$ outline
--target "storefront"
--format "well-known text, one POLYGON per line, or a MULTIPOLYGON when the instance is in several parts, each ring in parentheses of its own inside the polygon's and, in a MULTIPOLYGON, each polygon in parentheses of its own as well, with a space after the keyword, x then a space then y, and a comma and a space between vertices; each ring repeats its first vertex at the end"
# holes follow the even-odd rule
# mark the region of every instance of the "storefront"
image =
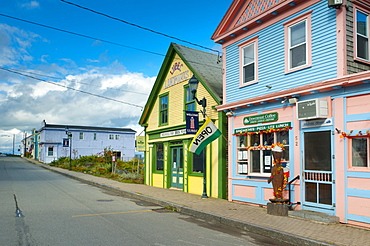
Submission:
POLYGON ((202 195, 205 191, 211 197, 226 198, 226 136, 220 137, 207 146, 199 155, 189 152, 189 146, 196 131, 189 133, 186 127, 186 112, 193 112, 201 127, 204 119, 199 110, 203 110, 194 99, 188 85, 189 79, 194 75, 199 79, 199 86, 196 94, 199 99, 206 98, 205 113, 221 131, 226 131, 226 117, 223 112, 219 112, 214 108, 221 103, 220 95, 222 94, 221 79, 221 64, 217 64, 217 55, 195 50, 172 43, 170 47, 143 112, 139 123, 145 127, 145 184, 168 189, 178 189, 190 193, 202 195))

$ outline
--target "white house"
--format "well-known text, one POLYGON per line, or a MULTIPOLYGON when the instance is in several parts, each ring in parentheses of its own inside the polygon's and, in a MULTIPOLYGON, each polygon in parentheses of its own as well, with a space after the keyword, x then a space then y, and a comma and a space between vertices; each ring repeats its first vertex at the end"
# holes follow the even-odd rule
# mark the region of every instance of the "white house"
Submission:
POLYGON ((95 155, 103 152, 105 148, 110 148, 115 153, 118 159, 130 160, 135 157, 135 130, 128 128, 111 128, 87 126, 63 125, 47 124, 44 120, 39 131, 39 160, 44 163, 49 163, 61 157, 72 157, 72 159, 82 156, 95 155), (71 133, 71 139, 68 138, 67 132, 71 133))

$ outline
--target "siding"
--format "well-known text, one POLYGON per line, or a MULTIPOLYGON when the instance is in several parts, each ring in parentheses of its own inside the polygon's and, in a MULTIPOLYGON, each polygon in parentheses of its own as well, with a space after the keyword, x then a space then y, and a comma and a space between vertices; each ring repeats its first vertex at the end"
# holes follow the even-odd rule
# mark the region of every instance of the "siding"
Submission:
POLYGON ((346 5, 350 7, 346 13, 346 35, 347 57, 347 73, 350 74, 356 73, 364 71, 370 70, 370 66, 364 63, 359 62, 354 60, 354 25, 353 6, 353 2, 352 0, 348 0, 346 5))
POLYGON ((270 93, 279 91, 336 77, 337 73, 336 52, 336 12, 328 8, 326 1, 322 1, 317 4, 312 6, 270 26, 236 43, 226 47, 226 102, 223 103, 229 103, 270 93), (286 74, 284 74, 285 70, 284 45, 284 23, 313 9, 312 16, 312 67, 286 74), (239 44, 244 42, 258 35, 258 63, 259 67, 258 76, 258 83, 239 88, 239 44), (273 86, 268 90, 267 85, 273 86))

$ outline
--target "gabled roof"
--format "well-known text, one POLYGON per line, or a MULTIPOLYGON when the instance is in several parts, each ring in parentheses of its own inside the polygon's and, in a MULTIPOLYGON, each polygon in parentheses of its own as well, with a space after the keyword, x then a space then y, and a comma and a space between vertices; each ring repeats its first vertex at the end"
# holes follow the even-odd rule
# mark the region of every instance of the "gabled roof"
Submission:
POLYGON ((177 53, 183 61, 195 75, 200 82, 219 105, 221 104, 222 90, 222 63, 221 59, 218 55, 186 47, 175 43, 171 43, 154 85, 143 111, 142 115, 139 121, 139 125, 144 125, 152 110, 158 95, 161 89, 174 58, 177 53))
POLYGON ((219 43, 223 43, 237 36, 244 35, 245 33, 250 31, 254 28, 259 26, 263 23, 274 18, 282 13, 287 11, 304 2, 310 2, 314 3, 318 1, 316 0, 250 0, 234 0, 221 21, 211 38, 212 39, 219 43))

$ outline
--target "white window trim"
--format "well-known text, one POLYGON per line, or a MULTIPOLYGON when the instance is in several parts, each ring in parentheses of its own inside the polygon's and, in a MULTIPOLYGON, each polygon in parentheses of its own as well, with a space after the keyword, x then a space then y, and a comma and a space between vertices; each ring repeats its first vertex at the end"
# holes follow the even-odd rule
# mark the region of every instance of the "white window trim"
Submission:
POLYGON ((312 11, 310 11, 297 17, 287 22, 283 23, 285 36, 285 74, 289 73, 306 68, 311 67, 312 65, 312 38, 311 34, 312 24, 311 19, 312 11), (291 49, 290 44, 290 27, 291 27, 298 24, 302 22, 302 21, 306 21, 306 64, 291 68, 290 49, 291 49))
POLYGON ((246 86, 257 83, 258 81, 258 36, 255 37, 249 40, 238 45, 239 46, 240 62, 239 68, 240 70, 240 87, 246 86), (254 45, 254 80, 244 83, 244 66, 248 64, 244 64, 244 48, 249 47, 247 46, 254 45))
POLYGON ((365 11, 367 10, 358 7, 354 7, 353 10, 353 15, 354 37, 354 48, 353 46, 354 52, 354 60, 363 62, 369 64, 370 64, 370 21, 370 11, 365 11), (357 12, 360 12, 366 15, 367 15, 367 25, 368 33, 367 37, 368 41, 368 60, 358 57, 357 52, 357 46, 358 48, 357 41, 357 36, 358 34, 357 29, 357 12))

